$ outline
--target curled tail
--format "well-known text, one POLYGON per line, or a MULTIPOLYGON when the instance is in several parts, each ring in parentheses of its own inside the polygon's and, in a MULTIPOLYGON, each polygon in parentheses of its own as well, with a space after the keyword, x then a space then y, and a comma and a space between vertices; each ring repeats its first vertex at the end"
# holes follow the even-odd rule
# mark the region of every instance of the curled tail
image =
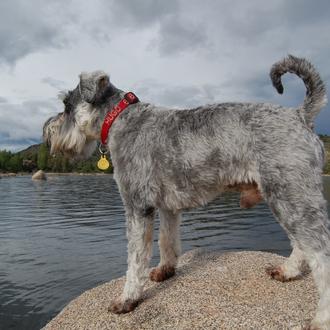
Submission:
POLYGON ((283 92, 283 86, 281 80, 282 75, 288 72, 298 75, 303 81, 306 87, 306 95, 304 101, 303 107, 305 114, 305 119, 308 126, 312 128, 315 118, 320 111, 327 103, 327 99, 325 86, 319 74, 311 63, 307 60, 290 55, 287 56, 287 57, 273 65, 270 72, 270 75, 273 85, 281 95, 283 92))

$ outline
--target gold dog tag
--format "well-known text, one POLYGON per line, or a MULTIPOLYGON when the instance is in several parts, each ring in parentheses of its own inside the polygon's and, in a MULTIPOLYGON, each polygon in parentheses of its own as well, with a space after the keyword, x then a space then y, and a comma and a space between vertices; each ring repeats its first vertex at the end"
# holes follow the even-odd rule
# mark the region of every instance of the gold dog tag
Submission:
POLYGON ((101 157, 98 162, 97 165, 100 170, 106 170, 108 169, 110 165, 109 162, 104 154, 101 154, 101 157))

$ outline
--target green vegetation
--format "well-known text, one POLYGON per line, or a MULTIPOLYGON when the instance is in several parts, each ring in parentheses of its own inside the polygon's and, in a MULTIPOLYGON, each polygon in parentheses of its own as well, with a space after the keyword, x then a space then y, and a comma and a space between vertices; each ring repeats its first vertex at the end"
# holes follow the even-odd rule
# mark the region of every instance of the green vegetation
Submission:
POLYGON ((45 144, 41 144, 39 148, 37 159, 37 164, 39 169, 41 170, 45 170, 47 168, 48 152, 47 148, 45 144))
POLYGON ((0 172, 32 172, 38 169, 41 169, 49 172, 64 173, 76 172, 81 173, 112 173, 112 165, 107 171, 102 171, 97 168, 97 162, 100 157, 98 150, 87 160, 74 162, 60 154, 53 156, 50 155, 47 147, 43 144, 31 146, 24 150, 17 153, 13 153, 5 150, 0 151, 0 172))
POLYGON ((3 150, 5 151, 0 151, 0 171, 9 172, 15 172, 15 173, 19 172, 23 170, 23 161, 20 155, 18 154, 14 154, 9 151, 3 150))
MULTIPOLYGON (((30 172, 41 169, 51 172, 66 173, 74 172, 83 173, 99 173, 104 172, 97 168, 97 161, 101 158, 97 149, 92 156, 87 160, 75 162, 74 163, 69 159, 62 155, 50 156, 48 148, 43 143, 38 145, 34 145, 24 150, 17 153, 13 153, 5 150, 0 151, 0 172, 30 172)), ((326 157, 327 161, 324 170, 324 174, 330 174, 330 136, 324 135, 319 135, 324 144, 326 152, 326 157)), ((112 173, 112 165, 105 173, 112 173)))

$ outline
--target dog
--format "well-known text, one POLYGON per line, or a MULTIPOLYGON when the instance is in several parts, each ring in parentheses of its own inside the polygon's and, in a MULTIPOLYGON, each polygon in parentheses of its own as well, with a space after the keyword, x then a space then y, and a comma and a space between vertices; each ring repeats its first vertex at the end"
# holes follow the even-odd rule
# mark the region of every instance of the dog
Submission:
POLYGON ((205 205, 224 191, 234 189, 241 192, 241 207, 251 207, 263 199, 268 204, 275 217, 288 234, 293 248, 291 256, 281 265, 277 265, 267 270, 273 279, 287 281, 300 277, 302 263, 307 262, 312 271, 320 296, 317 312, 307 329, 330 329, 330 224, 328 219, 326 202, 323 196, 322 173, 325 158, 323 144, 313 131, 314 119, 327 102, 325 87, 317 71, 308 60, 289 55, 272 66, 270 73, 272 83, 279 93, 284 93, 280 77, 287 72, 296 74, 304 81, 307 91, 303 104, 295 109, 264 103, 221 103, 183 110, 169 109, 138 101, 128 102, 126 94, 111 83, 107 74, 101 71, 80 74, 79 86, 63 95, 64 111, 46 122, 43 131, 44 141, 50 145, 52 153, 63 152, 71 157, 88 157, 96 148, 109 110, 113 109, 109 117, 113 122, 109 132, 106 131, 106 148, 110 151, 114 170, 114 178, 118 186, 125 209, 127 224, 128 250, 128 269, 123 294, 111 304, 110 310, 115 313, 131 312, 139 303, 145 282, 148 277, 148 268, 152 250, 154 217, 158 209, 160 220, 160 233, 159 238, 160 264, 149 273, 150 280, 163 281, 174 275, 180 251, 179 230, 182 210, 205 205), (127 108, 121 110, 119 104, 125 104, 127 108))

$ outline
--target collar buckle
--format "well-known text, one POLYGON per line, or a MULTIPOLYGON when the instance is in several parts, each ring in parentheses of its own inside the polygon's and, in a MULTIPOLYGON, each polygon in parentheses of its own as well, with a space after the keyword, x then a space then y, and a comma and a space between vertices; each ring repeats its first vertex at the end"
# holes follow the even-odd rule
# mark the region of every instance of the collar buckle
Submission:
POLYGON ((109 151, 106 145, 102 143, 100 143, 99 146, 99 151, 101 155, 105 155, 105 154, 109 153, 109 151))

